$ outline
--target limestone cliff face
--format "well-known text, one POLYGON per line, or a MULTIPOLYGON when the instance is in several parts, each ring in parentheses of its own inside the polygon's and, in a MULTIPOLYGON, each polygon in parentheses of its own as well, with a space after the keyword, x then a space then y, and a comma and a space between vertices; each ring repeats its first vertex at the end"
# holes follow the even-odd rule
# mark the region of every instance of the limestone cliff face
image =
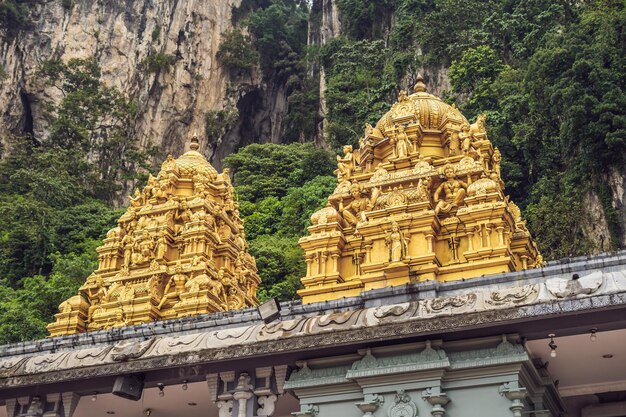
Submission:
POLYGON ((162 146, 164 152, 181 153, 188 135, 204 136, 205 113, 209 110, 222 108, 228 82, 228 74, 220 68, 215 56, 221 40, 221 34, 231 27, 231 8, 238 5, 239 0, 130 0, 113 2, 100 0, 76 0, 70 9, 65 9, 60 1, 52 0, 34 6, 31 18, 34 26, 21 32, 14 38, 0 36, 0 60, 7 75, 0 88, 0 135, 30 133, 40 140, 45 137, 47 125, 43 113, 42 103, 47 99, 60 100, 59 92, 52 88, 42 86, 36 76, 36 70, 44 60, 59 58, 63 60, 95 56, 100 65, 104 81, 126 93, 139 104, 139 113, 137 120, 138 141, 143 145, 150 143, 162 146), (140 64, 151 51, 176 56, 176 61, 169 69, 151 73, 144 70, 140 64))

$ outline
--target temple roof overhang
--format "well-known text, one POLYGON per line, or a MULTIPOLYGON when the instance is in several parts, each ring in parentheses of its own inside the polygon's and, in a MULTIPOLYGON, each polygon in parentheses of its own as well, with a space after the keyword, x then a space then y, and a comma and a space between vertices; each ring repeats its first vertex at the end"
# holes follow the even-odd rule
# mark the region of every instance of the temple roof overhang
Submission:
POLYGON ((527 339, 542 338, 551 329, 559 328, 560 335, 582 333, 593 323, 602 322, 606 330, 626 327, 626 251, 615 254, 569 259, 554 263, 544 268, 489 276, 465 281, 416 283, 370 291, 353 298, 303 305, 298 302, 284 303, 280 320, 264 325, 255 309, 204 315, 0 346, 0 399, 18 396, 21 389, 36 386, 43 394, 47 385, 55 384, 56 392, 62 384, 96 384, 100 380, 127 373, 166 373, 171 369, 192 368, 195 375, 217 371, 221 367, 254 360, 255 366, 290 363, 305 357, 348 353, 383 340, 385 344, 441 338, 452 340, 517 332, 527 339))

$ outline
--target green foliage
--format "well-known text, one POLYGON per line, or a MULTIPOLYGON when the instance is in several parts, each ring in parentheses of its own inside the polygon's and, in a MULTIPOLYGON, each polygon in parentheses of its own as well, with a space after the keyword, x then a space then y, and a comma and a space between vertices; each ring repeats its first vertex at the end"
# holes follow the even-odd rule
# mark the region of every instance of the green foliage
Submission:
POLYGON ((264 300, 273 297, 283 300, 293 299, 296 295, 296 291, 301 288, 300 279, 306 274, 306 267, 303 261, 304 253, 297 243, 298 237, 283 237, 267 235, 263 235, 254 240, 250 247, 250 252, 254 256, 263 281, 258 293, 260 299, 264 300))
POLYGON ((259 53, 261 67, 267 73, 283 69, 285 65, 284 59, 291 53, 298 55, 302 53, 307 40, 307 25, 308 11, 305 3, 285 0, 275 0, 267 7, 258 9, 248 14, 247 25, 253 38, 255 47, 259 53))
POLYGON ((331 174, 335 166, 331 156, 327 151, 315 148, 312 144, 292 144, 286 145, 264 144, 252 144, 225 158, 224 162, 226 166, 232 169, 237 192, 240 200, 255 203, 267 197, 276 197, 280 199, 286 195, 291 187, 302 185, 306 182, 318 176, 331 174))
POLYGON ((301 187, 295 187, 290 189, 285 197, 281 200, 282 212, 282 216, 280 220, 280 230, 285 234, 295 236, 304 236, 308 233, 307 229, 311 224, 310 219, 311 215, 317 210, 325 206, 327 202, 327 198, 334 190, 336 186, 336 178, 328 175, 320 175, 303 184, 301 187))
POLYGON ((232 126, 237 121, 239 114, 236 108, 224 108, 226 109, 209 111, 205 115, 205 132, 209 142, 209 144, 216 144, 219 138, 221 138, 232 126))
POLYGON ((305 271, 303 253, 297 243, 299 237, 303 235, 310 224, 310 216, 317 210, 326 205, 326 197, 335 189, 336 179, 330 175, 334 167, 330 154, 309 144, 276 145, 272 144, 252 144, 225 158, 225 163, 233 170, 235 187, 237 191, 247 239, 250 245, 250 252, 255 258, 263 281, 259 293, 260 299, 277 296, 282 300, 294 298, 305 271))
POLYGON ((466 110, 469 115, 475 115, 484 109, 491 109, 496 107, 496 101, 495 94, 492 87, 494 81, 501 72, 505 69, 505 65, 497 54, 495 50, 488 46, 480 46, 465 50, 462 54, 459 60, 454 60, 451 65, 449 71, 449 75, 451 83, 454 87, 456 93, 468 95, 466 110))
POLYGON ((5 286, 0 286, 0 344, 46 337, 47 333, 45 329, 46 324, 52 321, 60 303, 76 293, 77 289, 96 266, 95 246, 90 252, 80 255, 72 253, 65 255, 55 254, 51 256, 54 266, 49 277, 37 275, 23 279, 20 287, 16 289, 5 286))
POLYGON ((161 26, 157 24, 156 24, 151 33, 151 38, 152 42, 156 42, 159 38, 161 31, 161 26))
POLYGON ((351 38, 356 39, 364 39, 381 38, 384 34, 384 29, 390 25, 393 9, 394 2, 391 0, 337 0, 337 6, 341 10, 342 24, 342 32, 351 38))
POLYGON ((93 59, 75 59, 67 62, 45 61, 38 72, 42 80, 60 90, 64 97, 58 105, 46 103, 50 119, 50 135, 39 142, 27 137, 7 137, 8 151, 0 163, 0 343, 10 342, 46 336, 45 325, 50 322, 61 301, 76 293, 78 287, 97 265, 96 247, 100 245, 106 231, 114 225, 121 212, 111 209, 108 203, 118 198, 125 181, 136 181, 139 172, 150 159, 148 154, 136 148, 132 127, 137 107, 115 89, 105 85, 99 80, 100 69, 93 59))
POLYGON ((142 67, 149 73, 167 72, 170 68, 176 61, 176 56, 159 52, 149 54, 143 59, 141 63, 142 67))
POLYGON ((254 49, 251 38, 243 33, 238 29, 232 29, 222 34, 222 38, 216 57, 223 65, 231 71, 240 72, 248 72, 259 64, 259 53, 254 49))
POLYGON ((393 69, 386 61, 389 57, 382 41, 359 41, 355 42, 344 38, 336 38, 329 42, 322 51, 322 62, 326 70, 326 78, 327 88, 325 96, 328 109, 327 114, 328 126, 327 135, 332 145, 337 148, 344 144, 356 144, 366 122, 375 123, 389 108, 389 101, 396 86, 393 73, 393 69))
MULTIPOLYGON (((513 66, 504 65, 491 48, 485 46, 467 50, 451 67, 450 74, 453 88, 462 108, 472 114, 486 109, 494 144, 500 146, 505 157, 503 168, 506 183, 514 199, 525 207, 529 225, 545 254, 551 258, 584 253, 592 248, 582 235, 579 218, 585 216, 580 198, 589 190, 596 192, 603 204, 605 217, 612 233, 612 248, 616 247, 622 231, 611 203, 612 198, 610 188, 591 185, 602 183, 608 166, 622 170, 626 162, 626 98, 623 92, 626 64, 623 52, 623 30, 626 20, 626 14, 622 3, 597 1, 581 7, 577 18, 564 28, 550 32, 542 31, 541 43, 535 39, 536 33, 528 34, 534 40, 525 42, 524 54, 530 58, 513 66)), ((555 12, 549 6, 546 13, 555 12)))
POLYGON ((288 85, 295 88, 288 98, 288 111, 285 119, 285 123, 288 127, 282 137, 282 143, 303 142, 315 136, 318 125, 322 119, 319 113, 319 79, 314 79, 306 78, 303 80, 297 77, 291 77, 289 81, 297 83, 298 86, 288 85))
POLYGON ((562 175, 555 174, 554 178, 544 178, 533 188, 532 203, 528 205, 525 213, 544 255, 549 259, 556 259, 588 252, 591 248, 590 243, 583 234, 580 220, 584 215, 581 201, 581 197, 584 192, 579 184, 562 175))
POLYGON ((134 123, 137 112, 137 104, 127 99, 119 90, 100 82, 100 70, 94 59, 72 59, 65 63, 58 61, 46 61, 40 66, 39 75, 50 85, 56 86, 63 94, 63 98, 58 106, 52 108, 49 102, 50 132, 41 149, 25 146, 23 158, 37 158, 42 165, 35 167, 24 165, 14 174, 28 182, 32 177, 42 182, 66 183, 79 192, 85 191, 87 195, 110 201, 116 199, 124 188, 125 182, 135 180, 141 168, 148 168, 149 155, 156 153, 156 149, 148 147, 148 151, 139 151, 135 143, 134 123), (41 178, 28 170, 36 169, 40 173, 43 167, 48 170, 41 178), (52 170, 56 172, 57 179, 49 175, 52 170))
POLYGON ((0 28, 5 29, 9 37, 15 36, 19 30, 27 28, 30 23, 29 9, 33 7, 41 1, 38 0, 3 0, 0 4, 0 28))

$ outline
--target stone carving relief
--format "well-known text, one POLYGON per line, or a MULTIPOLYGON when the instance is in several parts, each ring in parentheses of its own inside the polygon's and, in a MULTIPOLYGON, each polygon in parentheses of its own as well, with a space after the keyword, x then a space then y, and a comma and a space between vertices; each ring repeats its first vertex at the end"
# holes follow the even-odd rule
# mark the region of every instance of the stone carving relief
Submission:
POLYGON ((537 297, 539 293, 538 289, 536 285, 524 285, 524 286, 511 289, 505 289, 491 292, 489 298, 485 300, 485 303, 496 306, 505 305, 509 305, 534 301, 537 297))
POLYGON ((417 417, 417 408, 416 404, 412 401, 410 397, 404 390, 401 390, 396 393, 394 400, 394 403, 389 408, 387 413, 388 417, 417 417))
POLYGON ((559 298, 574 297, 580 295, 587 295, 593 293, 598 290, 604 281, 603 274, 600 270, 581 277, 577 274, 574 274, 571 279, 553 278, 547 280, 545 284, 549 292, 553 295, 559 298))
POLYGON ((446 312, 447 313, 459 313, 467 311, 474 310, 476 303, 477 295, 473 293, 450 297, 437 298, 430 300, 426 300, 423 305, 426 315, 438 314, 446 312))
POLYGON ((155 340, 155 338, 151 338, 143 342, 130 340, 131 341, 126 341, 118 342, 111 350, 111 358, 113 361, 120 362, 138 358, 142 356, 153 343, 155 340))

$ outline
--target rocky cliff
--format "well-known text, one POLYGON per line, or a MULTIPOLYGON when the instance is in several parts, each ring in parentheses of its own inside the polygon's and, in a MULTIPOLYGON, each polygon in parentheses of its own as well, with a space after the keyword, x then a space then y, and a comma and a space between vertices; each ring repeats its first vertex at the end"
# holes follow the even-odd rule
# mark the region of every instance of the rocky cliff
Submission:
POLYGON ((95 57, 100 65, 104 81, 126 93, 138 103, 139 110, 136 129, 140 143, 160 145, 165 152, 180 153, 189 134, 204 136, 206 111, 222 108, 228 82, 228 75, 218 64, 216 57, 222 33, 231 27, 231 8, 238 5, 239 0, 216 0, 207 2, 194 0, 125 1, 115 2, 92 0, 79 0, 66 7, 59 0, 51 0, 33 5, 30 15, 30 27, 14 36, 3 36, 0 40, 0 60, 6 74, 0 93, 0 135, 30 133, 38 140, 45 138, 47 124, 42 103, 48 100, 59 101, 59 93, 55 88, 42 85, 37 78, 37 69, 44 60, 95 57), (164 53, 176 58, 169 68, 149 72, 141 65, 149 54, 164 53))

